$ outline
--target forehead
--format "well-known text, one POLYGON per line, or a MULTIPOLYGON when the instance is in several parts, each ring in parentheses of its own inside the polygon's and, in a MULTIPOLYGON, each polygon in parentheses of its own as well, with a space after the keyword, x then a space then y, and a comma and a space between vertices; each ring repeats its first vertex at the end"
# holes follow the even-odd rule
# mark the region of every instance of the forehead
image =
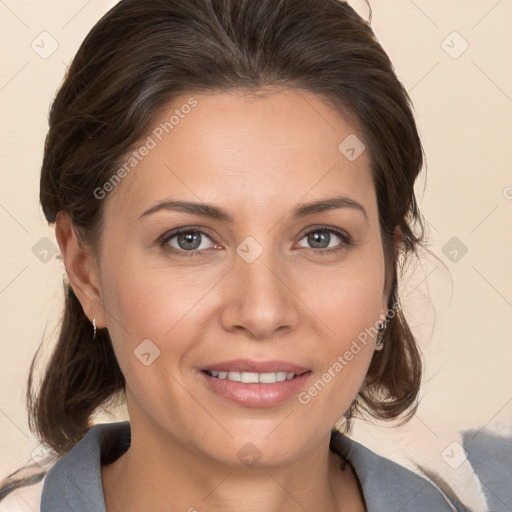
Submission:
POLYGON ((322 97, 302 90, 285 89, 260 91, 257 95, 238 91, 180 95, 158 111, 136 149, 125 154, 123 178, 107 196, 106 216, 115 215, 133 221, 143 210, 168 197, 222 204, 225 208, 242 215, 260 213, 280 205, 286 209, 302 199, 306 201, 342 193, 362 202, 371 203, 374 197, 369 152, 363 149, 362 134, 322 97), (350 158, 354 153, 345 153, 348 146, 355 148, 357 158, 350 158))

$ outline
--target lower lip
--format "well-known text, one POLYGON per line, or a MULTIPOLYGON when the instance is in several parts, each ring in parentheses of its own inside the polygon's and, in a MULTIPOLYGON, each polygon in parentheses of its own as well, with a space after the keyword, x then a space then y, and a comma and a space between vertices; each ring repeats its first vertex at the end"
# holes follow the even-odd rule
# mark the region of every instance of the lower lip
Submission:
POLYGON ((286 381, 278 382, 270 384, 256 383, 245 383, 233 381, 226 379, 219 379, 211 376, 202 371, 198 372, 209 387, 217 393, 229 400, 238 404, 250 407, 268 407, 277 405, 282 403, 298 393, 304 386, 311 373, 310 371, 286 381))

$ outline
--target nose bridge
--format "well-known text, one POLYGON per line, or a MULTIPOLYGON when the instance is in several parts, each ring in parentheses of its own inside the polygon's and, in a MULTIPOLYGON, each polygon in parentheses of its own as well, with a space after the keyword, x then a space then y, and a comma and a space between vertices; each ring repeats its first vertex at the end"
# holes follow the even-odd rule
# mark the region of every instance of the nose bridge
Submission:
POLYGON ((234 291, 232 307, 236 310, 230 315, 232 327, 236 325, 247 328, 256 337, 264 337, 271 336, 274 331, 285 326, 291 327, 296 321, 297 314, 293 296, 287 283, 289 275, 285 268, 286 263, 281 256, 280 251, 273 247, 273 238, 270 232, 257 238, 251 236, 247 237, 237 246, 231 280, 234 291))
POLYGON ((279 261, 279 256, 277 251, 267 242, 264 246, 251 237, 250 239, 243 242, 237 248, 237 257, 235 261, 235 271, 242 283, 246 283, 245 292, 250 291, 254 296, 262 294, 268 302, 281 297, 283 293, 282 284, 275 276, 280 272, 284 274, 283 261, 279 261))

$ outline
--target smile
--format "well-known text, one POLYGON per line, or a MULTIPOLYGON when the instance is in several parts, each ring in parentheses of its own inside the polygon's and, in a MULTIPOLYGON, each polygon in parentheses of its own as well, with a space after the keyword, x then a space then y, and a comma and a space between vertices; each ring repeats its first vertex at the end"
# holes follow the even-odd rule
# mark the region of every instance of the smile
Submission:
POLYGON ((205 373, 217 379, 246 383, 256 383, 271 384, 293 379, 296 375, 295 373, 282 371, 261 373, 253 372, 240 372, 212 371, 206 370, 205 373))

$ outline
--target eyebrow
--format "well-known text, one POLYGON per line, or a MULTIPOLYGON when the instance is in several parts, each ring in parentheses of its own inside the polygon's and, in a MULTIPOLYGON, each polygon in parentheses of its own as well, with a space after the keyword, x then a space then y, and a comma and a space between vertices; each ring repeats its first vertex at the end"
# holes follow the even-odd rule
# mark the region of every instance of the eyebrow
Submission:
MULTIPOLYGON (((169 200, 165 200, 158 203, 144 212, 139 216, 139 220, 152 214, 162 210, 171 211, 179 211, 202 216, 229 223, 233 222, 233 216, 226 211, 212 204, 183 201, 169 200)), ((314 202, 307 203, 295 206, 292 210, 291 213, 294 218, 301 218, 316 213, 337 209, 346 208, 358 211, 363 215, 367 223, 369 222, 367 213, 364 207, 359 203, 350 198, 342 196, 339 196, 314 202)))

